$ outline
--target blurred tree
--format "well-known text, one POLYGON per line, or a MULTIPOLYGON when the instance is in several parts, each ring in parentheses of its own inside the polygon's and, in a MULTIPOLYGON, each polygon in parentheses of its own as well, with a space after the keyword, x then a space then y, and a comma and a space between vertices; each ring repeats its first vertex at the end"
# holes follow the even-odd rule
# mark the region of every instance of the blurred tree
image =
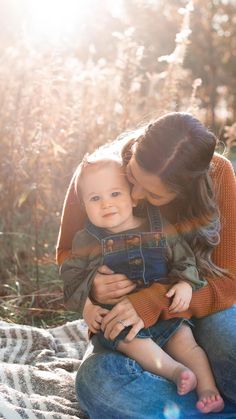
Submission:
POLYGON ((163 67, 157 60, 158 56, 170 53, 174 49, 175 43, 175 34, 177 33, 182 21, 181 17, 177 12, 178 8, 185 3, 178 0, 170 1, 161 0, 157 1, 131 0, 124 3, 126 15, 127 15, 127 23, 129 26, 134 28, 134 35, 136 42, 140 45, 144 46, 145 52, 143 59, 144 66, 149 72, 158 71, 163 67))
POLYGON ((0 43, 1 47, 6 47, 10 46, 21 36, 22 36, 25 24, 29 18, 28 10, 27 6, 28 4, 28 0, 20 0, 20 2, 16 0, 0 0, 0 12, 1 16, 0 33, 0 43))
POLYGON ((216 127, 217 121, 217 117, 216 112, 221 93, 227 94, 227 107, 228 109, 222 117, 221 124, 227 119, 235 120, 236 98, 236 19, 236 5, 235 1, 213 0, 215 1, 195 0, 195 10, 192 16, 192 29, 191 44, 189 48, 189 52, 186 58, 185 65, 191 69, 195 77, 200 77, 203 82, 201 92, 202 106, 207 110, 207 119, 211 126, 216 127), (222 85, 225 89, 221 89, 222 85))

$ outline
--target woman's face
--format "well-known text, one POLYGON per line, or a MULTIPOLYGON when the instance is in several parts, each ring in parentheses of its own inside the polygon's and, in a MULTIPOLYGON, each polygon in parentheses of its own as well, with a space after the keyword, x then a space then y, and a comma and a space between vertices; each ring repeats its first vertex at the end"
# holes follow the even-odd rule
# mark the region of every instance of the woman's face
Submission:
POLYGON ((176 197, 177 193, 172 191, 163 183, 159 177, 150 173, 146 171, 138 165, 136 161, 134 156, 133 156, 127 166, 127 176, 129 181, 133 186, 131 194, 134 201, 145 199, 153 205, 160 206, 165 205, 172 201, 176 197))

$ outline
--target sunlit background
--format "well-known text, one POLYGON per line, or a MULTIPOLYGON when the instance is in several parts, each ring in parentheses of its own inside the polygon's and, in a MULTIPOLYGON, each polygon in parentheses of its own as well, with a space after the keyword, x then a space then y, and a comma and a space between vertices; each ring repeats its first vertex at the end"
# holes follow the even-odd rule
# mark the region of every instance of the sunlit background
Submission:
POLYGON ((55 245, 64 195, 73 172, 85 153, 129 130, 167 111, 178 110, 187 110, 194 113, 218 135, 222 143, 222 150, 226 145, 230 159, 235 160, 236 114, 236 0, 0 0, 0 107, 0 181, 1 203, 0 236, 1 251, 0 258, 1 292, 0 315, 5 318, 19 322, 41 324, 42 319, 49 324, 62 323, 68 314, 59 314, 63 308, 61 286, 54 261, 55 245))
POLYGON ((1 0, 1 4, 2 8, 1 12, 3 28, 2 26, 2 34, 6 31, 10 38, 14 37, 14 32, 16 37, 25 36, 32 44, 39 45, 45 43, 51 44, 60 43, 67 41, 71 42, 88 29, 87 26, 102 26, 108 14, 110 18, 118 19, 122 17, 124 12, 123 4, 123 0, 29 0, 1 0))
POLYGON ((52 42, 62 42, 67 40, 71 40, 86 30, 86 26, 89 21, 99 19, 100 17, 98 12, 100 8, 111 14, 111 16, 118 16, 122 11, 122 2, 120 1, 109 0, 105 1, 89 0, 32 0, 27 3, 28 12, 27 33, 32 40, 39 43, 43 41, 52 42))
POLYGON ((76 28, 80 27, 85 24, 88 12, 93 6, 92 1, 80 0, 82 1, 70 0, 69 2, 64 0, 52 0, 50 1, 44 0, 32 1, 28 3, 30 20, 28 27, 29 35, 35 40, 39 42, 45 40, 56 42, 72 36, 75 32, 76 28))

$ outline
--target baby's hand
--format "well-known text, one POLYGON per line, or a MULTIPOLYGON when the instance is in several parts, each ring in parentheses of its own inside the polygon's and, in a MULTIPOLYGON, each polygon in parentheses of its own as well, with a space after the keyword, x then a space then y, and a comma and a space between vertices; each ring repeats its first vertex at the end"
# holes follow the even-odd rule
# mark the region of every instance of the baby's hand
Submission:
POLYGON ((176 284, 167 292, 166 296, 170 298, 170 297, 174 297, 169 309, 170 312, 175 313, 184 311, 188 309, 192 296, 192 288, 190 284, 184 281, 180 281, 180 282, 176 284))
POLYGON ((101 324, 103 317, 110 311, 97 305, 94 305, 88 297, 87 299, 84 308, 83 313, 83 317, 89 328, 93 333, 97 333, 101 328, 101 324))

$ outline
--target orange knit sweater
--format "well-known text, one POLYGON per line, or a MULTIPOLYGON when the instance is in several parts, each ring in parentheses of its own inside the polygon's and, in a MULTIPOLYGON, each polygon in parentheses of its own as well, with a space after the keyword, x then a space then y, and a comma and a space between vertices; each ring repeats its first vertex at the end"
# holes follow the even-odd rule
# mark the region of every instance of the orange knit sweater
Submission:
MULTIPOLYGON (((213 256, 213 260, 215 264, 228 270, 229 275, 217 278, 212 278, 208 277, 208 285, 194 292, 189 310, 178 314, 181 317, 190 317, 192 316, 201 317, 209 314, 229 307, 236 302, 236 181, 234 172, 231 163, 224 157, 217 154, 213 156, 213 163, 211 171, 211 175, 215 189, 221 216, 221 238, 220 243, 214 251, 213 256)), ((75 192, 74 181, 73 177, 67 192, 63 208, 61 224, 57 246, 57 261, 60 265, 64 259, 70 256, 71 250, 72 240, 76 232, 84 227, 85 215, 83 208, 79 199, 75 192)), ((171 315, 168 310, 170 300, 165 296, 168 287, 157 283, 149 287, 129 295, 127 295, 138 314, 143 320, 146 328, 150 326, 160 317, 165 319, 178 316, 175 314, 171 315)))

